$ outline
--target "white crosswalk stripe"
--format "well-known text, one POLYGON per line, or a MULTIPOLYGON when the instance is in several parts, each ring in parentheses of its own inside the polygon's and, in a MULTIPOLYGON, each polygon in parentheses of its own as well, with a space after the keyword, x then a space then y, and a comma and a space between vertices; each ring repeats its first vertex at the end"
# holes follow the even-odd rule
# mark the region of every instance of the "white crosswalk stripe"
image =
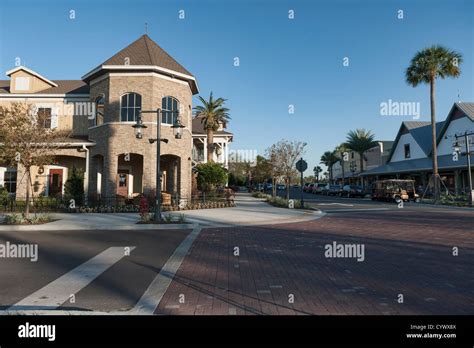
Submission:
POLYGON ((135 249, 134 245, 129 247, 111 247, 82 264, 25 298, 8 308, 7 311, 26 310, 52 310, 57 308, 70 299, 71 295, 75 294, 85 287, 109 268, 127 255, 127 251, 131 252, 135 249))

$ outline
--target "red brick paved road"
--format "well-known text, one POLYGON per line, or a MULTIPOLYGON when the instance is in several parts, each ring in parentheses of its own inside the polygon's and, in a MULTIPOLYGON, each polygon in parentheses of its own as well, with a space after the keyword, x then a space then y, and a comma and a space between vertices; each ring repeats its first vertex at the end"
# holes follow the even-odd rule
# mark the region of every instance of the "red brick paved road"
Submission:
POLYGON ((200 234, 162 300, 156 312, 160 314, 445 314, 474 314, 474 215, 470 212, 452 212, 448 213, 413 211, 389 211, 329 215, 319 220, 308 222, 271 226, 205 229, 200 234), (363 243, 365 247, 365 261, 359 263, 354 259, 329 259, 324 256, 324 245, 333 243, 363 243), (452 256, 453 246, 459 247, 459 256, 452 256), (405 296, 403 305, 396 302, 399 294, 405 296), (239 248, 240 256, 234 256, 234 246, 239 248), (290 303, 289 297, 294 295, 294 303, 290 303))

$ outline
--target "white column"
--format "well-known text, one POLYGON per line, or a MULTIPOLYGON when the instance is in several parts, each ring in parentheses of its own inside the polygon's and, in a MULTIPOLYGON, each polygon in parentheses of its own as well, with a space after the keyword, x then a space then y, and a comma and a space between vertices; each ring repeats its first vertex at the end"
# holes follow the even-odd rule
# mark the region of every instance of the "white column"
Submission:
POLYGON ((205 137, 204 140, 203 144, 204 148, 204 159, 203 163, 207 163, 207 137, 205 137))
POLYGON ((86 157, 86 164, 84 176, 84 205, 87 205, 88 203, 88 199, 89 179, 89 165, 90 167, 89 160, 89 149, 85 146, 83 146, 84 151, 85 149, 86 157))
POLYGON ((223 143, 224 147, 224 151, 223 152, 225 159, 225 167, 228 168, 228 143, 227 141, 223 143))

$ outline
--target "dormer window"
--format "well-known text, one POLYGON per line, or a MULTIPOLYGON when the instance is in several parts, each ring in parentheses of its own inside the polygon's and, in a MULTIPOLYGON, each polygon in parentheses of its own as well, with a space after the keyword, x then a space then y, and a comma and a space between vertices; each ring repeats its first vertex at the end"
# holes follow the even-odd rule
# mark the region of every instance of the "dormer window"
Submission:
POLYGON ((15 80, 15 89, 19 91, 28 91, 30 88, 30 79, 31 78, 22 76, 23 77, 16 77, 15 80))
POLYGON ((404 155, 406 159, 409 159, 411 156, 410 148, 410 144, 404 144, 404 155))
POLYGON ((120 116, 122 122, 136 122, 138 116, 141 109, 141 95, 136 93, 126 93, 121 98, 121 103, 120 116))

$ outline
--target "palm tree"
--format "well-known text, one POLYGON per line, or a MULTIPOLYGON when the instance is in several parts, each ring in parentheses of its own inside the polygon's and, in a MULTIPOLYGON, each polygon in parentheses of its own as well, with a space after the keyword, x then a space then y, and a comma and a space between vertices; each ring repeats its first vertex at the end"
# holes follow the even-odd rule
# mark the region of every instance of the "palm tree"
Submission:
POLYGON ((316 182, 319 182, 319 174, 324 170, 319 166, 315 166, 313 169, 314 174, 316 179, 316 182))
POLYGON ((196 117, 200 117, 205 130, 207 131, 207 162, 209 163, 213 161, 214 145, 214 132, 218 130, 221 125, 225 126, 227 122, 231 119, 229 115, 229 109, 223 106, 227 99, 220 98, 214 99, 211 91, 210 95, 209 100, 206 100, 199 95, 199 100, 201 101, 202 105, 195 107, 196 117))
POLYGON ((440 185, 438 169, 437 150, 436 120, 435 105, 435 83, 437 78, 456 77, 460 76, 460 71, 459 66, 462 61, 462 56, 461 54, 438 45, 427 48, 417 52, 410 62, 410 66, 407 68, 405 73, 406 81, 410 86, 415 87, 421 83, 430 84, 430 90, 431 123, 432 131, 432 160, 433 170, 434 190, 435 200, 439 200, 440 190, 440 185))
POLYGON ((338 161, 338 157, 336 155, 334 151, 327 151, 325 152, 324 152, 320 159, 322 164, 326 165, 328 167, 329 179, 330 183, 332 183, 332 168, 334 164, 338 161))
POLYGON ((338 156, 341 167, 342 179, 341 177, 342 186, 346 185, 345 184, 345 164, 344 153, 349 151, 349 150, 343 142, 342 144, 341 144, 335 148, 336 155, 338 156))
MULTIPOLYGON (((367 131, 364 129, 357 129, 354 131, 350 131, 347 135, 346 140, 345 147, 359 154, 360 160, 360 174, 365 170, 363 165, 364 161, 364 153, 375 146, 377 146, 377 142, 374 139, 374 135, 371 131, 367 131)), ((364 187, 364 182, 361 177, 361 183, 364 187)))

